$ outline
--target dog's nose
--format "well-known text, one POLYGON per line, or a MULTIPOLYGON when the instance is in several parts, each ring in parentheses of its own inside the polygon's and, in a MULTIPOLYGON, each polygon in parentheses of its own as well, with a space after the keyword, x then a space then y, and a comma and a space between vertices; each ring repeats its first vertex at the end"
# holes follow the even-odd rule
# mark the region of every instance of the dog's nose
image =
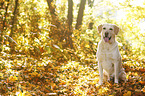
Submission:
POLYGON ((108 34, 110 33, 106 32, 105 33, 105 37, 108 37, 108 34))

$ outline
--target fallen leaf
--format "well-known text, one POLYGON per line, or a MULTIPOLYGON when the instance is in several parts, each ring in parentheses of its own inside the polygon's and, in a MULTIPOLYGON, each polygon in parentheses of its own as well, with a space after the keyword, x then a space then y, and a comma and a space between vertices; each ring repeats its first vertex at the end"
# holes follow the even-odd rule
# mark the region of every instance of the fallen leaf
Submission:
POLYGON ((145 81, 139 81, 139 83, 142 83, 140 84, 145 85, 145 81))
POLYGON ((131 96, 131 91, 126 92, 128 93, 123 94, 123 96, 131 96))
POLYGON ((144 88, 140 91, 143 91, 145 94, 145 85, 144 88))

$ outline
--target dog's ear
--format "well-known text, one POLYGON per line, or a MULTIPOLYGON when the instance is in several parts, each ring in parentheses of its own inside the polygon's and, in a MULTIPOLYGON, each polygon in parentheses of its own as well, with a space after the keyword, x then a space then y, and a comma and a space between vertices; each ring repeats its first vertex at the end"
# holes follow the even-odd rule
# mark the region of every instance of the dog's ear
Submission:
POLYGON ((117 35, 119 31, 120 30, 118 26, 114 25, 114 33, 117 35))
POLYGON ((98 32, 101 33, 103 25, 102 24, 98 26, 98 32))

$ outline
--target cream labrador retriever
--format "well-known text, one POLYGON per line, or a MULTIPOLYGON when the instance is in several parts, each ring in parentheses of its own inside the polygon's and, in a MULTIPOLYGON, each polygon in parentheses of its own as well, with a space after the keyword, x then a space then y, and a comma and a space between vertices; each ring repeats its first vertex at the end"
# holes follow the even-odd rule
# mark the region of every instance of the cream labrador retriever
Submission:
POLYGON ((100 78, 99 82, 100 86, 103 82, 103 72, 105 77, 106 75, 107 77, 107 78, 110 82, 110 77, 114 76, 114 82, 117 83, 119 82, 119 79, 125 80, 126 82, 126 74, 122 66, 121 56, 119 52, 118 45, 117 41, 115 39, 115 35, 117 35, 119 31, 119 27, 115 25, 111 24, 101 24, 103 25, 99 25, 98 28, 99 33, 101 33, 101 40, 98 45, 97 52, 98 65, 100 78))

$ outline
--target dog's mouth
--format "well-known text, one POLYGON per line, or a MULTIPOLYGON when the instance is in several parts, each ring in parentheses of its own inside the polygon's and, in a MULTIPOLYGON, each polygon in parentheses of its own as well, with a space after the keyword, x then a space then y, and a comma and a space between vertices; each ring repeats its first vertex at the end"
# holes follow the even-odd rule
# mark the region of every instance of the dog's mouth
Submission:
POLYGON ((112 37, 104 37, 104 41, 107 42, 112 39, 110 38, 112 37))

